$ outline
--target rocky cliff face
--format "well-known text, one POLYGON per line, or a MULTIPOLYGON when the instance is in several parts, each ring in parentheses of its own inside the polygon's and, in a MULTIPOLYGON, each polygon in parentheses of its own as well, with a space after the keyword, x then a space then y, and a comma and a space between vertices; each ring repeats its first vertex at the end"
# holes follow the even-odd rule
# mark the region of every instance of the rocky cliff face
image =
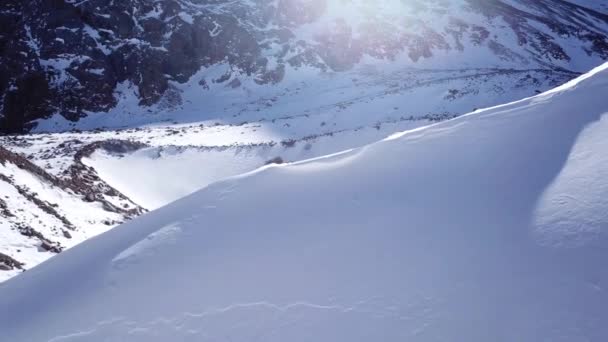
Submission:
MULTIPOLYGON (((32 129, 38 120, 60 115, 69 121, 76 121, 90 113, 106 112, 117 105, 116 89, 123 84, 134 86, 142 116, 148 107, 176 94, 170 93, 171 84, 185 83, 202 69, 225 63, 230 67, 222 75, 196 80, 202 92, 212 83, 226 83, 230 88, 239 87, 242 79, 249 79, 259 86, 281 83, 294 69, 311 68, 317 72, 344 72, 364 63, 387 62, 404 67, 437 68, 473 68, 534 69, 584 71, 608 57, 608 16, 598 7, 594 10, 571 2, 556 0, 457 0, 409 1, 389 0, 379 3, 360 0, 272 0, 238 1, 208 0, 31 0, 4 0, 0 7, 0 132, 22 132, 32 129)), ((185 100, 178 96, 173 102, 185 100)))

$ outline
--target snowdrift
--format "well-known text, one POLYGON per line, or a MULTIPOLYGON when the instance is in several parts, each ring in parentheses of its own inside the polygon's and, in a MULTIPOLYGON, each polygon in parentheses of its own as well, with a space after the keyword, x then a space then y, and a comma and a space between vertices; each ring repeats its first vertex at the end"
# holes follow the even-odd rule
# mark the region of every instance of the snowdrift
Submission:
POLYGON ((0 286, 0 336, 7 341, 374 341, 605 341, 608 337, 608 268, 608 64, 559 88, 533 98, 477 112, 441 124, 399 134, 367 147, 287 166, 272 166, 216 184, 73 248, 0 286))

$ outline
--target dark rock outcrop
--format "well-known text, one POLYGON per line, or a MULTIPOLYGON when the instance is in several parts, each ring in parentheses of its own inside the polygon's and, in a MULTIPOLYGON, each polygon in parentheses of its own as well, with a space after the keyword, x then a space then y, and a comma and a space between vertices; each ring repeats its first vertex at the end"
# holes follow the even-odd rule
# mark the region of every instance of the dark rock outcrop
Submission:
POLYGON ((9 256, 5 254, 1 253, 0 254, 0 271, 8 271, 16 269, 23 269, 24 264, 9 256))

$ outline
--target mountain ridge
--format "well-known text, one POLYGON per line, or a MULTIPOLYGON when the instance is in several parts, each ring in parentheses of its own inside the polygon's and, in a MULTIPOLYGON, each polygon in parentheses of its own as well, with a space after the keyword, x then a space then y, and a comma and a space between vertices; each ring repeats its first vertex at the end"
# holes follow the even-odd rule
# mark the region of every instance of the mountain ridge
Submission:
MULTIPOLYGON (((0 128, 3 132, 21 132, 35 127, 39 121, 58 116, 74 122, 85 116, 110 111, 120 103, 117 93, 121 87, 132 87, 136 95, 135 112, 145 118, 149 111, 170 111, 174 106, 197 98, 174 90, 174 85, 194 80, 202 93, 214 82, 238 89, 249 78, 252 89, 281 84, 296 70, 312 68, 313 73, 341 73, 367 63, 376 64, 382 61, 396 65, 441 68, 449 58, 451 65, 461 67, 499 67, 505 69, 526 65, 550 70, 563 69, 584 72, 608 57, 608 15, 561 0, 526 1, 516 0, 389 1, 373 5, 361 1, 315 0, 258 1, 239 3, 224 1, 134 1, 118 3, 109 0, 69 1, 38 0, 25 3, 13 0, 2 3, 0 19, 6 29, 0 33, 2 76, 0 83, 2 98, 0 128), (200 72, 226 62, 224 73, 210 77, 200 72)), ((208 111, 202 102, 199 117, 222 118, 222 113, 216 110, 208 111)), ((153 114, 146 122, 155 122, 153 114)))
POLYGON ((608 163, 605 153, 608 107, 603 95, 608 87, 608 63, 579 78, 542 95, 483 110, 421 129, 400 133, 362 148, 286 166, 271 166, 214 184, 194 194, 86 242, 0 286, 0 305, 9 309, 0 314, 3 335, 16 342, 36 340, 77 341, 131 340, 151 342, 178 338, 183 341, 220 340, 247 341, 258 337, 266 341, 404 340, 410 337, 419 341, 453 340, 482 341, 493 339, 528 341, 602 340, 608 333, 604 320, 608 277, 604 267, 608 241, 606 206, 608 163))

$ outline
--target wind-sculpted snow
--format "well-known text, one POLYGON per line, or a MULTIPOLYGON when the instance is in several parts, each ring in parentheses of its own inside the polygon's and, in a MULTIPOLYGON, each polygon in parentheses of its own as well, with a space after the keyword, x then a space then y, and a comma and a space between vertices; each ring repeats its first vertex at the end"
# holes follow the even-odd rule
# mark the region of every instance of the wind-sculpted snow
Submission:
MULTIPOLYGON (((433 303, 430 299, 420 299, 420 303, 413 302, 402 306, 382 298, 372 298, 358 302, 349 308, 336 305, 321 305, 303 302, 298 302, 281 305, 263 302, 236 304, 199 313, 185 313, 172 317, 162 317, 146 322, 137 322, 122 318, 100 323, 92 329, 74 334, 53 338, 50 342, 62 342, 104 339, 112 341, 126 338, 133 342, 147 342, 152 337, 164 341, 207 341, 228 340, 233 341, 272 340, 306 341, 312 335, 308 327, 312 325, 321 326, 328 331, 333 330, 332 336, 335 340, 348 339, 357 334, 362 337, 370 334, 369 327, 373 325, 375 330, 378 324, 390 329, 390 325, 398 324, 408 329, 423 329, 426 320, 434 314, 431 310, 419 316, 412 316, 408 309, 417 308, 425 308, 433 303), (340 327, 342 332, 335 328, 340 327)), ((389 329, 386 336, 393 336, 389 329)))
POLYGON ((272 166, 221 182, 88 241, 0 286, 0 330, 3 338, 14 342, 47 341, 350 341, 604 341, 607 337, 608 274, 604 262, 608 257, 608 215, 606 185, 608 132, 608 64, 568 84, 533 98, 476 112, 450 121, 396 135, 366 147, 286 166, 272 166))

